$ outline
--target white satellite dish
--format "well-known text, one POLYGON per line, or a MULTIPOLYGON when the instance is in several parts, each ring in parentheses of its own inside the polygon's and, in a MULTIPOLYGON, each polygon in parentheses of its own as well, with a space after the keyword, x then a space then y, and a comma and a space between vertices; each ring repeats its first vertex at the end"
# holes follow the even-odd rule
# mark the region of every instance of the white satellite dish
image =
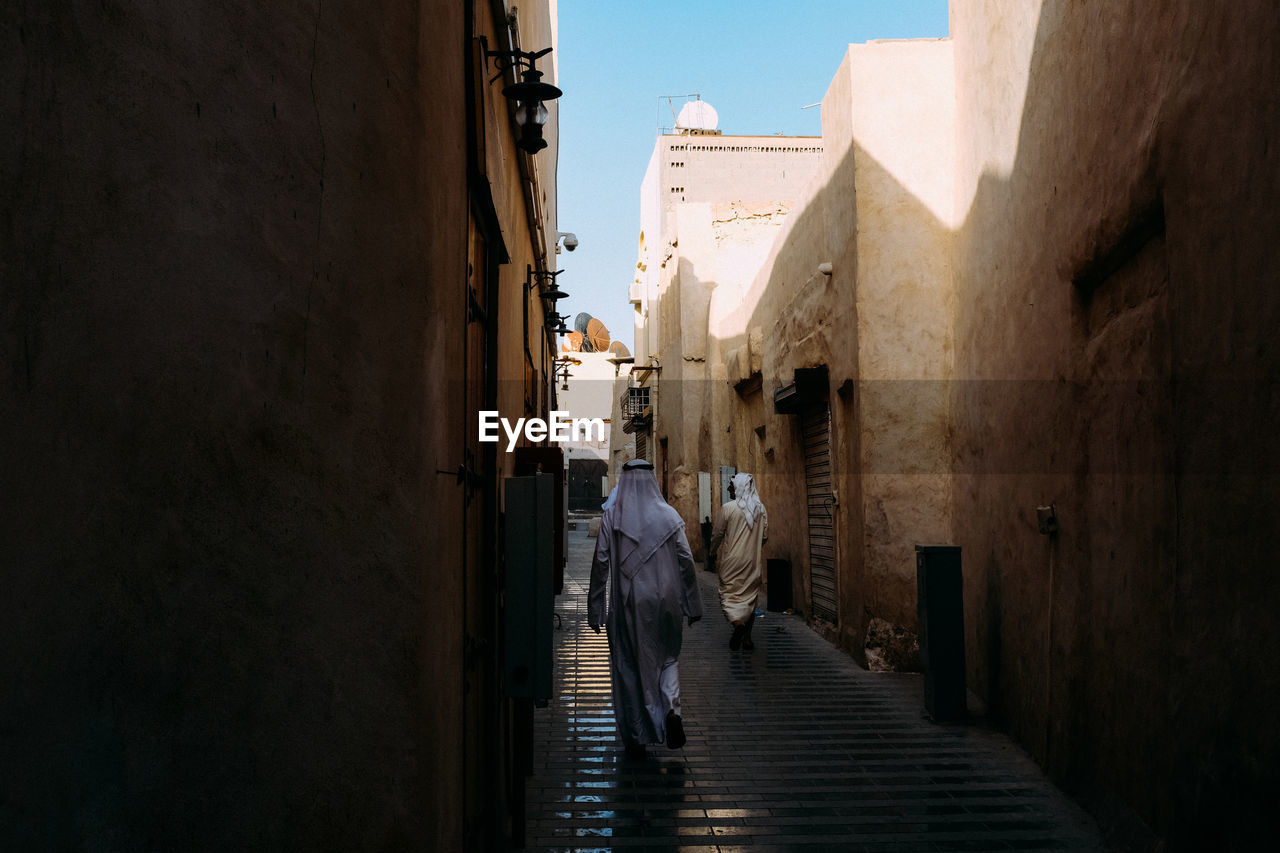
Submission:
POLYGON ((715 109, 707 102, 700 100, 686 102, 680 111, 675 123, 676 129, 699 130, 708 131, 715 130, 718 125, 718 115, 715 109))

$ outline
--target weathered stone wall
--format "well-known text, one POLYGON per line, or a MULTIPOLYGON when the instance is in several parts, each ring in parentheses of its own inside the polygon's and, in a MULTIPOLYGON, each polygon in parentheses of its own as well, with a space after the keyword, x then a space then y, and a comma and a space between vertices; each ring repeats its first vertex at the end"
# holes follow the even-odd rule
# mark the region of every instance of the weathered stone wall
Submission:
MULTIPOLYGON (((498 387, 497 409, 505 418, 546 417, 551 401, 551 373, 548 366, 556 354, 557 340, 546 332, 545 319, 549 304, 528 287, 529 269, 555 271, 557 257, 554 252, 557 226, 555 200, 558 148, 558 101, 546 102, 549 113, 545 149, 528 158, 516 145, 516 139, 511 132, 498 132, 510 124, 511 102, 500 94, 507 77, 488 84, 483 96, 485 110, 487 179, 494 189, 496 211, 510 260, 499 267, 500 307, 496 314, 498 375, 502 377, 498 387), (527 174, 535 183, 533 208, 537 218, 529 219, 529 201, 520 189, 525 179, 520 160, 527 157, 527 174)), ((536 51, 555 44, 555 31, 545 2, 527 2, 514 7, 521 50, 536 51)), ((545 82, 556 85, 554 52, 537 61, 545 82)), ((497 456, 503 477, 513 476, 515 455, 505 452, 505 442, 497 456)), ((489 31, 496 32, 500 25, 492 16, 492 3, 480 2, 477 8, 489 31)), ((572 292, 569 273, 559 277, 559 287, 572 292)), ((498 71, 491 59, 489 79, 498 71)))
POLYGON ((1280 524, 1274 500, 1278 453, 1266 433, 1274 410, 1277 243, 1271 236, 1280 177, 1272 150, 1280 113, 1269 91, 1280 73, 1272 44, 1280 28, 1274 3, 1167 3, 1158 14, 1142 3, 991 2, 953 3, 959 123, 956 270, 957 304, 955 413, 957 542, 965 548, 967 640, 972 683, 1056 776, 1092 798, 1127 803, 1176 849, 1255 845, 1276 779, 1279 684, 1271 662, 1280 651, 1270 539, 1280 524), (1052 539, 1036 532, 1035 506, 1055 503, 1062 531, 1052 539))
MULTIPOLYGON (((0 569, 3 573, 0 728, 0 845, 8 849, 459 849, 467 779, 481 771, 478 754, 466 755, 463 673, 463 497, 453 475, 475 422, 464 401, 468 219, 464 4, 380 2, 161 4, 111 0, 101 3, 8 3, 0 13, 0 200, 0 470, 0 569)), ((520 290, 530 250, 515 251, 525 213, 517 181, 496 193, 520 290)))
POLYGON ((778 534, 770 537, 769 556, 792 561, 797 600, 804 611, 810 598, 805 483, 797 417, 773 413, 772 390, 791 382, 796 369, 827 366, 831 409, 840 619, 831 629, 836 640, 861 660, 867 622, 874 617, 915 631, 914 543, 946 540, 950 534, 950 492, 947 474, 946 384, 951 368, 950 230, 946 225, 951 199, 953 112, 951 44, 943 40, 874 43, 851 47, 823 99, 823 161, 818 173, 797 203, 768 257, 736 304, 719 311, 720 350, 727 355, 743 350, 761 360, 763 392, 746 401, 722 385, 717 405, 737 435, 764 435, 759 452, 761 491, 775 511, 778 534))
POLYGON ((861 453, 857 463, 863 497, 866 608, 869 614, 914 631, 916 619, 915 544, 948 540, 950 533, 950 483, 947 470, 948 432, 945 409, 945 382, 952 376, 951 328, 954 307, 951 295, 950 233, 946 219, 952 195, 954 112, 952 42, 917 40, 852 46, 849 53, 852 88, 851 116, 856 208, 856 313, 858 328, 857 414, 861 453))
POLYGON ((671 218, 681 204, 717 203, 737 201, 789 200, 815 171, 821 155, 822 139, 814 137, 723 136, 661 136, 658 142, 660 173, 658 188, 664 211, 663 230, 670 234, 671 218))
MULTIPOLYGON (((859 656, 868 618, 914 626, 913 543, 940 539, 964 546, 969 683, 1058 779, 1123 823, 1129 809, 1178 849, 1259 845, 1267 793, 1276 787, 1279 681, 1270 670, 1280 645, 1273 623, 1280 590, 1271 577, 1270 536, 1280 525, 1273 499, 1279 452, 1266 434, 1274 410, 1280 301, 1272 293, 1280 246, 1270 235, 1280 175, 1271 147, 1280 116, 1274 97, 1280 15, 1270 3, 1170 4, 1156 17, 1148 5, 965 0, 952 5, 952 42, 879 42, 852 48, 823 101, 824 151, 818 175, 796 202, 758 275, 743 289, 718 284, 708 308, 709 418, 686 403, 682 411, 705 465, 726 462, 754 472, 773 515, 768 555, 806 566, 803 477, 795 418, 773 414, 770 395, 800 368, 827 366, 834 441, 841 617, 832 638, 859 656), (1053 505, 1061 532, 1040 534, 1035 509, 1053 505), (733 385, 759 370, 763 382, 733 385)), ((717 278, 701 267, 680 272, 677 288, 717 278)), ((798 571, 797 602, 808 601, 807 572, 798 571)))

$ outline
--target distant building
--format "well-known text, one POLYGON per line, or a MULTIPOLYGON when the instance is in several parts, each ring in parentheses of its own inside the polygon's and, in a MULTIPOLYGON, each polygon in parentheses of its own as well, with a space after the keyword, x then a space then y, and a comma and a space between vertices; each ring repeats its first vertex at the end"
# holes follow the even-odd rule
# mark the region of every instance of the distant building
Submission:
MULTIPOLYGON (((716 113, 703 101, 687 103, 674 130, 658 136, 641 188, 641 230, 637 268, 630 295, 635 314, 635 360, 627 385, 620 390, 617 414, 624 430, 635 437, 635 455, 653 461, 663 493, 694 530, 699 523, 697 485, 698 447, 706 445, 710 396, 716 379, 713 333, 735 306, 762 264, 797 198, 819 167, 823 140, 814 137, 724 136, 716 127, 716 113)), ((694 541, 695 552, 701 553, 701 541, 694 541)))
POLYGON ((568 376, 559 387, 556 407, 575 419, 598 419, 603 430, 599 433, 582 429, 579 438, 563 443, 568 470, 569 508, 572 512, 598 510, 607 494, 606 486, 609 470, 616 364, 609 359, 615 358, 615 352, 562 352, 558 359, 562 371, 567 368, 568 376))

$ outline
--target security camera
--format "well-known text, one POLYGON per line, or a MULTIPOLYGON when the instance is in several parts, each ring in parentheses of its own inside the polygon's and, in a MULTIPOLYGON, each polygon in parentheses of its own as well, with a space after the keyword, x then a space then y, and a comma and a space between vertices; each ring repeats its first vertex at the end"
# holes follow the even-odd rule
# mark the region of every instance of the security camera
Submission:
POLYGON ((575 234, 568 232, 557 232, 557 239, 563 241, 563 246, 567 251, 572 252, 578 247, 579 243, 578 239, 575 234))

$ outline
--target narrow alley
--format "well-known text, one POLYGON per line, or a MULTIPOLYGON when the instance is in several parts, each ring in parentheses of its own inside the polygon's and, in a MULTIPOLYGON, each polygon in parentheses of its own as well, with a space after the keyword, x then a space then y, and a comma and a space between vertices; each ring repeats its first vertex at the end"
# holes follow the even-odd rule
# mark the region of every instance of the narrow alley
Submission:
POLYGON ((502 853, 515 850, 1060 850, 1120 853, 1244 853, 1277 848, 1272 816, 1280 799, 1280 441, 1280 96, 1280 0, 844 0, 605 3, 574 0, 0 0, 0 631, 0 853, 502 853), (678 616, 706 610, 682 635, 683 748, 622 752, 666 736, 668 707, 613 709, 608 638, 588 626, 589 516, 625 482, 637 486, 616 547, 621 607, 645 601, 614 635, 634 637, 639 707, 659 659, 669 687, 678 616), (688 577, 688 560, 721 560, 739 643, 756 606, 753 650, 733 651, 714 572, 688 577), (678 584, 642 564, 684 566, 678 584), (671 539, 683 523, 690 558, 671 539))
POLYGON ((1079 851, 1104 849, 1090 818, 1046 780, 1034 763, 1006 737, 977 722, 938 726, 923 716, 920 676, 866 672, 794 617, 771 612, 757 622, 755 651, 730 652, 713 573, 698 571, 706 617, 685 632, 681 666, 682 706, 689 743, 678 752, 654 747, 645 763, 626 761, 614 736, 606 636, 592 633, 586 623, 590 561, 595 542, 580 522, 570 536, 565 591, 557 600, 555 698, 535 716, 534 774, 528 779, 527 840, 531 850, 657 850, 710 851, 819 849, 873 851, 1050 849, 1079 851))

